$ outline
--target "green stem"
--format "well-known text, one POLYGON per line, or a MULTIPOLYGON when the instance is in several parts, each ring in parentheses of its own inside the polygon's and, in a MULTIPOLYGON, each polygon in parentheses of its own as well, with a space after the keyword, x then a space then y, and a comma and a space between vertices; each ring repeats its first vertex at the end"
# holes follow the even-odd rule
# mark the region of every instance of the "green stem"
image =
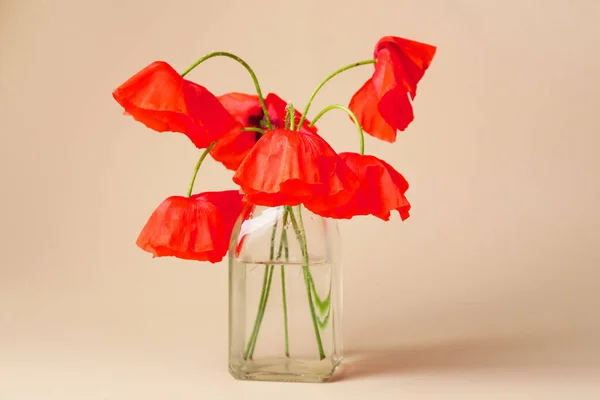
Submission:
MULTIPOLYGON (((282 264, 280 268, 281 274, 282 296, 284 319, 285 354, 289 358, 289 336, 288 323, 287 300, 285 281, 285 264, 282 264)), ((284 253, 284 261, 289 263, 289 250, 286 225, 289 214, 288 208, 286 206, 282 220, 282 229, 278 251, 277 260, 281 260, 282 252, 284 253)))
POLYGON ((244 60, 237 56, 231 53, 227 52, 218 51, 206 55, 199 59, 180 75, 183 77, 193 70, 196 67, 203 62, 213 57, 222 56, 230 58, 236 61, 242 65, 250 74, 254 83, 256 90, 265 118, 266 123, 269 129, 274 129, 269 118, 268 112, 264 98, 256 75, 252 69, 244 60))
MULTIPOLYGON (((285 265, 281 265, 281 274, 282 296, 284 319, 284 324, 285 346, 285 353, 286 357, 290 358, 289 345, 289 338, 288 321, 287 304, 287 300, 285 282, 285 265)), ((289 260, 289 250, 287 240, 287 232, 284 227, 281 238, 281 243, 285 243, 285 258, 286 264, 289 260)))
MULTIPOLYGON (((274 266, 272 265, 265 265, 265 273, 263 279, 263 284, 260 297, 258 309, 252 333, 247 345, 244 357, 245 360, 252 357, 255 348, 258 335, 263 318, 270 291, 274 266)), ((275 223, 272 230, 270 245, 270 260, 273 260, 275 243, 275 237, 277 229, 277 223, 275 223)))
POLYGON ((289 129, 293 131, 294 129, 295 131, 295 110, 293 104, 290 103, 289 106, 289 112, 290 124, 289 129))
POLYGON ((303 222, 301 212, 301 206, 298 206, 299 218, 300 224, 295 218, 293 210, 288 206, 290 210, 290 219, 301 247, 301 248, 305 262, 305 264, 302 268, 304 274, 305 284, 307 291, 307 295, 310 311, 316 338, 320 359, 322 360, 326 357, 324 351, 318 324, 318 320, 313 302, 312 293, 310 286, 309 277, 310 272, 308 268, 309 266, 309 256, 303 222))
POLYGON ((315 312, 314 303, 313 305, 312 295, 308 281, 308 275, 309 271, 306 265, 302 267, 304 275, 306 290, 307 288, 307 295, 308 301, 313 323, 313 327, 315 332, 320 358, 321 361, 326 357, 323 348, 323 346, 320 334, 319 326, 319 322, 315 312))
POLYGON ((260 133, 264 135, 265 133, 266 132, 262 129, 257 127, 245 127, 240 130, 244 131, 247 131, 256 132, 260 133))
POLYGON ((315 298, 315 302, 320 314, 324 314, 329 311, 331 300, 331 284, 327 296, 323 301, 318 294, 314 280, 311 273, 309 276, 310 280, 311 289, 315 298))
POLYGON ((254 336, 253 343, 249 354, 249 358, 252 359, 254 354, 255 350, 260 329, 262 325, 267 304, 270 294, 272 284, 272 280, 275 266, 271 264, 266 266, 269 271, 268 280, 263 303, 260 311, 258 324, 255 331, 254 336))
POLYGON ((343 67, 337 70, 332 73, 327 77, 316 87, 311 95, 303 112, 298 125, 299 130, 302 126, 305 119, 312 103, 316 95, 323 86, 330 80, 337 75, 347 70, 363 65, 373 64, 377 61, 374 59, 370 59, 362 61, 353 63, 343 67))
POLYGON ((330 318, 331 310, 331 282, 327 296, 325 300, 321 300, 318 294, 310 268, 308 274, 308 275, 311 288, 315 301, 318 310, 320 315, 324 319, 318 318, 318 325, 322 328, 326 327, 330 318))
POLYGON ((199 169, 201 166, 204 160, 207 156, 216 143, 217 142, 212 142, 204 151, 200 157, 194 169, 192 177, 188 188, 187 197, 191 197, 194 185, 199 169))
POLYGON ((360 143, 360 155, 364 154, 364 133, 362 129, 361 125, 356 116, 349 108, 343 105, 339 104, 334 104, 326 107, 318 113, 318 114, 313 120, 309 126, 313 126, 324 114, 333 109, 340 109, 346 112, 352 119, 356 126, 359 135, 360 143))
POLYGON ((294 108, 293 104, 289 103, 286 107, 285 111, 284 128, 284 129, 289 130, 294 130, 295 117, 294 108))
MULTIPOLYGON (((317 323, 320 328, 324 328, 327 326, 330 316, 331 306, 330 308, 331 296, 331 286, 330 286, 328 294, 325 300, 321 300, 316 288, 310 267, 308 267, 306 272, 308 280, 308 284, 310 288, 311 292, 314 297, 314 302, 316 305, 319 312, 319 315, 323 317, 322 321, 320 317, 316 318, 317 323)), ((301 212, 301 206, 298 206, 299 220, 299 225, 303 232, 305 232, 301 212)), ((306 236, 304 234, 304 240, 306 240, 306 236)))
POLYGON ((247 344, 246 350, 244 354, 244 359, 247 360, 250 354, 256 333, 257 333, 260 319, 260 315, 262 308, 266 291, 268 281, 269 273, 269 266, 267 265, 264 272, 263 279, 263 283, 259 303, 254 325, 253 330, 247 344))

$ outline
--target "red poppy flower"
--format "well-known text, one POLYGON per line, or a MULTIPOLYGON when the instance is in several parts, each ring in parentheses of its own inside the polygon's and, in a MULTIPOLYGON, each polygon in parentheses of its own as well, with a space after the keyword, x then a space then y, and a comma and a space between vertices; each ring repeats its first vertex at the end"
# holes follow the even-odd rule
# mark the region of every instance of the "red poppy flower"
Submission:
POLYGON ((386 36, 382 38, 377 44, 374 54, 376 61, 374 75, 354 94, 348 107, 355 113, 365 132, 384 141, 392 142, 396 140, 397 130, 404 131, 414 119, 412 103, 416 95, 417 85, 432 61, 436 51, 436 47, 426 44, 397 37, 386 36))
POLYGON ((172 196, 163 201, 153 213, 139 235, 136 244, 145 251, 152 253, 154 257, 172 256, 183 259, 203 261, 214 263, 221 261, 227 252, 230 238, 234 225, 241 212, 243 205, 242 196, 238 190, 217 192, 205 192, 188 197, 178 196, 172 196))
MULTIPOLYGON (((227 168, 235 171, 253 146, 262 137, 261 133, 241 130, 242 127, 264 127, 265 119, 264 113, 257 95, 253 95, 233 92, 217 97, 225 108, 236 120, 241 126, 237 127, 218 141, 211 151, 211 156, 217 161, 221 162, 227 168)), ((270 93, 265 100, 270 121, 275 128, 284 128, 287 103, 275 94, 270 93)), ((316 127, 309 127, 310 121, 304 120, 302 132, 317 132, 316 127)), ((296 111, 296 120, 301 119, 301 113, 296 111)))
POLYGON ((343 204, 351 198, 358 187, 359 183, 357 178, 327 142, 316 133, 292 131, 283 129, 275 129, 266 133, 256 145, 252 148, 235 173, 233 179, 241 188, 250 202, 259 205, 272 206, 304 204, 308 210, 323 210, 343 204))
POLYGON ((339 207, 321 212, 321 215, 338 219, 348 219, 360 215, 373 215, 385 221, 390 219, 390 211, 397 210, 402 220, 406 220, 409 216, 410 204, 405 196, 409 186, 404 177, 391 166, 384 161, 373 156, 347 152, 338 154, 358 177, 360 181, 360 187, 349 202, 339 207))
POLYGON ((199 148, 204 148, 237 126, 235 120, 225 109, 214 95, 205 88, 195 83, 184 79, 166 62, 158 61, 152 63, 134 75, 116 89, 113 93, 115 100, 124 108, 126 113, 153 130, 160 132, 172 131, 185 134, 199 148))
MULTIPOLYGON (((288 103, 275 94, 271 93, 265 98, 265 103, 267 107, 268 114, 274 128, 285 129, 285 119, 287 112, 288 103)), ((305 119, 301 128, 300 131, 306 133, 317 133, 318 129, 314 126, 310 127, 311 122, 307 119, 305 119)), ((295 126, 298 125, 300 118, 301 120, 302 115, 298 110, 295 110, 295 126)))

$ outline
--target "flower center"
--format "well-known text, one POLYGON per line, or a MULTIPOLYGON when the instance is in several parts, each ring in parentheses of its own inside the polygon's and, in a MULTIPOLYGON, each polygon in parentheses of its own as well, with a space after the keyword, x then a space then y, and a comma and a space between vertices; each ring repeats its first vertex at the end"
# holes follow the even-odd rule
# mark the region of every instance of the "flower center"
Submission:
MULTIPOLYGON (((263 114, 262 111, 257 114, 253 114, 248 117, 247 124, 248 127, 253 127, 258 128, 262 127, 264 119, 264 112, 263 114)), ((262 136, 263 135, 259 132, 255 132, 255 133, 254 139, 256 143, 262 136)))
POLYGON ((263 119, 264 115, 262 112, 259 114, 254 114, 249 116, 248 118, 247 125, 250 127, 259 127, 261 126, 261 122, 263 119))

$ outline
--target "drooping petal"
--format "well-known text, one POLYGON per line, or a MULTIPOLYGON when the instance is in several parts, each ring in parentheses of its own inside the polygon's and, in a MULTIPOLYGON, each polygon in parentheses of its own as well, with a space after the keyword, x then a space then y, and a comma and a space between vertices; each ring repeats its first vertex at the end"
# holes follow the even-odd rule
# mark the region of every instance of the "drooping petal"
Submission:
POLYGON ((264 114, 258 97, 257 95, 236 92, 232 92, 217 97, 219 101, 224 107, 236 120, 242 127, 251 126, 258 126, 264 114))
POLYGON ((242 209, 242 196, 237 190, 220 192, 206 192, 189 197, 177 196, 172 196, 164 200, 152 214, 140 233, 136 242, 139 247, 157 257, 171 256, 189 260, 207 261, 214 263, 221 261, 227 252, 229 242, 232 230, 236 220, 242 209))
POLYGON ((205 148, 212 142, 231 131, 237 124, 235 120, 225 109, 214 95, 204 87, 183 78, 167 62, 157 61, 152 63, 134 75, 113 91, 113 97, 133 118, 150 128, 158 132, 177 132, 185 134, 197 148, 205 148))
POLYGON ((248 131, 242 131, 241 129, 237 129, 217 141, 216 145, 212 148, 210 153, 213 159, 223 164, 227 169, 235 171, 251 149, 259 139, 261 134, 256 132, 248 131))
POLYGON ((243 127, 259 127, 261 121, 264 115, 258 96, 242 93, 234 92, 219 96, 218 99, 225 108, 236 120, 240 125, 217 141, 216 145, 212 148, 210 154, 217 161, 222 163, 227 169, 236 170, 241 162, 259 138, 261 134, 256 132, 242 130, 243 127))
MULTIPOLYGON (((228 112, 234 116, 241 126, 233 130, 218 141, 211 151, 211 155, 215 160, 220 162, 227 168, 235 171, 253 146, 261 137, 260 133, 242 130, 242 127, 264 128, 264 114, 258 96, 241 93, 229 93, 219 97, 219 99, 228 112)), ((269 93, 265 99, 270 121, 275 128, 284 128, 287 103, 274 93, 269 93)), ((317 132, 317 127, 309 127, 310 121, 305 121, 301 132, 317 132)), ((302 114, 296 110, 296 121, 299 122, 302 114)))
POLYGON ((397 82, 401 82, 403 87, 410 95, 414 100, 417 90, 417 85, 422 78, 429 67, 437 51, 436 47, 428 44, 397 37, 387 36, 380 39, 377 44, 374 52, 374 56, 378 61, 381 56, 381 50, 387 49, 392 59, 388 61, 395 67, 393 69, 398 72, 397 77, 397 82))
POLYGON ((397 37, 385 36, 377 43, 374 54, 376 61, 373 76, 355 93, 350 102, 349 107, 357 116, 366 133, 385 141, 393 143, 396 139, 396 132, 405 130, 414 119, 412 101, 416 97, 417 85, 431 64, 436 51, 436 47, 426 44, 397 37))
POLYGON ((343 204, 350 199, 358 187, 358 179, 325 140, 315 133, 276 129, 266 133, 248 154, 234 175, 233 180, 239 185, 249 201, 258 205, 272 206, 304 204, 310 211, 314 209, 323 210, 343 204))
POLYGON ((355 216, 373 215, 385 221, 389 220, 391 211, 396 210, 403 221, 409 217, 410 204, 405 196, 409 186, 404 177, 386 162, 374 156, 347 152, 339 154, 348 166, 359 178, 360 186, 348 203, 320 213, 324 216, 339 219, 349 219, 355 216))
POLYGON ((364 131, 381 140, 392 143, 396 140, 396 129, 385 121, 378 109, 378 97, 372 79, 369 79, 355 94, 350 101, 349 108, 354 112, 364 131))
POLYGON ((382 49, 379 53, 379 57, 372 80, 373 84, 378 100, 377 110, 381 116, 381 124, 388 124, 389 128, 394 132, 393 136, 395 141, 397 130, 404 131, 414 119, 414 115, 412 105, 407 91, 403 86, 399 86, 398 77, 402 70, 401 66, 395 66, 392 61, 392 56, 387 49, 382 49))

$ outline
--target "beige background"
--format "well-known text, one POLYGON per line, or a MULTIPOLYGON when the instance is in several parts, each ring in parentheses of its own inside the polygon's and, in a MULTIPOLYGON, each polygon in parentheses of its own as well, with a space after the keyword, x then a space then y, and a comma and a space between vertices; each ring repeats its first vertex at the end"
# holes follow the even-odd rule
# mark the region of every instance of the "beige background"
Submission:
MULTIPOLYGON (((417 399, 600 399, 600 331, 599 170, 600 2, 592 0, 470 0, 266 1, 0 0, 1 227, 0 302, 0 400, 306 398, 417 399), (180 71, 207 52, 226 49, 242 56, 255 68, 264 89, 302 106, 315 85, 336 67, 371 56, 374 44, 382 35, 398 35, 438 45, 438 53, 418 91, 415 122, 393 146, 367 138, 366 151, 390 161, 411 183, 412 216, 405 224, 365 218, 342 223, 345 282, 345 337, 348 359, 338 382, 325 385, 256 384, 233 381, 227 373, 227 275, 225 263, 213 266, 170 259, 154 260, 133 245, 138 232, 153 208, 168 195, 184 193, 198 153, 182 135, 158 135, 122 115, 110 92, 133 73, 155 59, 167 60, 180 71)), ((253 91, 251 82, 242 67, 224 58, 204 64, 188 76, 218 94, 234 90, 253 91)), ((368 66, 333 81, 319 96, 312 114, 332 101, 345 103, 372 71, 368 66)), ((334 113, 322 120, 321 131, 339 151, 358 149, 355 132, 344 115, 334 113)), ((230 172, 213 162, 200 172, 201 189, 233 188, 230 172)))

